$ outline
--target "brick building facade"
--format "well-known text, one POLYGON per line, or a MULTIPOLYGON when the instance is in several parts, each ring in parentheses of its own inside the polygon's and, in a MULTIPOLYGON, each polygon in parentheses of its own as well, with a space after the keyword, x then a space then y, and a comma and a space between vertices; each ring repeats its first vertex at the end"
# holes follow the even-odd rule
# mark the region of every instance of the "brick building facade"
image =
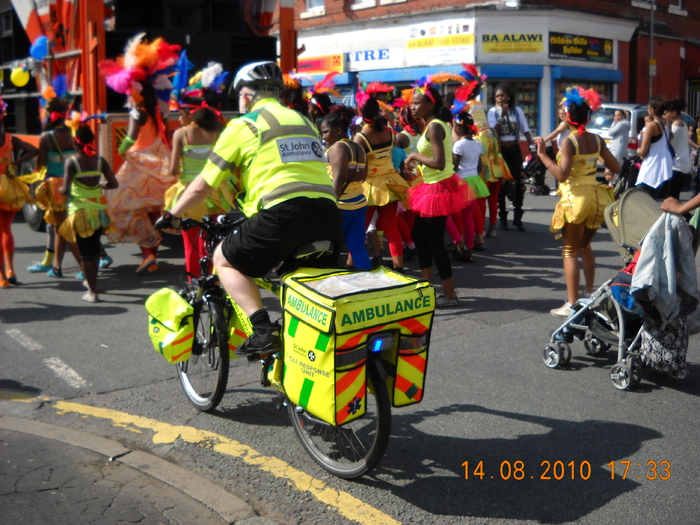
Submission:
MULTIPOLYGON (((595 87, 607 101, 646 103, 649 97, 650 1, 640 0, 520 0, 518 7, 508 7, 506 0, 486 1, 468 0, 295 0, 295 20, 298 45, 305 50, 298 57, 298 69, 314 74, 335 70, 341 72, 336 81, 350 100, 356 82, 387 81, 401 88, 425 74, 442 70, 459 72, 461 62, 474 62, 489 78, 489 97, 495 82, 508 81, 516 90, 518 99, 536 132, 547 132, 553 126, 555 109, 561 93, 567 85, 576 84, 595 87)), ((700 3, 696 0, 656 0, 654 31, 654 55, 657 71, 652 80, 652 93, 686 98, 693 114, 700 112, 700 3)))

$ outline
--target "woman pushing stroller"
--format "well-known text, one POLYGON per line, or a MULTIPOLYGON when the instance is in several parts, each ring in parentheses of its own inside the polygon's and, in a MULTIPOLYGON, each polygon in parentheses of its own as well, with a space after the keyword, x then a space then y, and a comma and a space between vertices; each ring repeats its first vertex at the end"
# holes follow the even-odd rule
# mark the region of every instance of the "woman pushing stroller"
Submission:
POLYGON ((561 155, 557 163, 547 156, 545 142, 540 136, 535 139, 539 158, 558 181, 561 197, 555 209, 550 226, 552 232, 562 231, 563 246, 562 253, 567 290, 567 302, 561 307, 551 310, 552 316, 566 318, 573 312, 571 306, 579 299, 579 271, 578 256, 581 255, 585 282, 584 298, 593 292, 596 262, 590 244, 595 232, 604 220, 604 209, 611 200, 606 193, 606 187, 596 182, 597 159, 601 156, 606 167, 614 173, 620 172, 620 166, 599 136, 585 131, 592 112, 601 106, 600 96, 593 90, 585 90, 579 87, 567 88, 562 105, 567 111, 566 121, 571 134, 562 140, 561 155))

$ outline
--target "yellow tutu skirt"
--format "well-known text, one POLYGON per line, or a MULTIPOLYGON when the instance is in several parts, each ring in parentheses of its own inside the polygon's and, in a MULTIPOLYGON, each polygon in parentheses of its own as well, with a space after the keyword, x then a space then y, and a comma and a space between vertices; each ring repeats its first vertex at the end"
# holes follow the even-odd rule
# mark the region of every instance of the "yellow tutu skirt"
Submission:
POLYGON ((59 219, 55 216, 56 212, 62 212, 66 210, 67 198, 59 192, 63 184, 63 177, 51 177, 39 185, 36 190, 35 195, 36 202, 39 207, 45 211, 44 216, 44 220, 49 224, 58 225, 59 219))
POLYGON ((33 202, 28 186, 16 177, 10 177, 3 173, 0 177, 0 210, 18 211, 23 207, 26 202, 33 202))
POLYGON ((104 232, 108 231, 109 221, 107 214, 104 210, 92 209, 81 209, 67 217, 60 227, 58 231, 61 236, 69 242, 73 243, 77 242, 77 237, 87 238, 93 235, 100 227, 104 228, 104 232))

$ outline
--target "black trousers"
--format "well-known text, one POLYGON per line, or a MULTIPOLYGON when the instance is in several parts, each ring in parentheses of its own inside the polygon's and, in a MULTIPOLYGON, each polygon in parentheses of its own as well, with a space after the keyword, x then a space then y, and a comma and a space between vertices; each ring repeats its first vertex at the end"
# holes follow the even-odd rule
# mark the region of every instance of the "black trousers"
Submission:
POLYGON ((446 280, 452 277, 451 261, 444 242, 445 230, 447 216, 429 217, 424 217, 416 216, 412 232, 413 240, 416 246, 420 269, 424 269, 431 268, 434 262, 441 280, 446 280))
POLYGON ((513 183, 505 183, 501 185, 498 198, 499 215, 502 220, 505 220, 507 216, 506 199, 507 194, 512 190, 512 201, 516 220, 522 216, 522 206, 524 197, 525 187, 522 175, 522 167, 523 159, 518 141, 511 145, 503 147, 501 153, 512 175, 513 179, 513 183))

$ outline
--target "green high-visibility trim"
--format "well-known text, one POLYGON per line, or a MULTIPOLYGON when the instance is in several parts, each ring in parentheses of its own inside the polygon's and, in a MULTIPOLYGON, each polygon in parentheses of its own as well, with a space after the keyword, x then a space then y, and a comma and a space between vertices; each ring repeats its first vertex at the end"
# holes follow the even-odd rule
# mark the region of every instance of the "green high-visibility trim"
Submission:
POLYGON ((314 384, 315 382, 305 377, 302 387, 300 395, 299 404, 301 406, 305 409, 307 409, 308 405, 311 395, 314 384))
POLYGON ((330 335, 320 332, 319 334, 314 348, 320 351, 325 352, 327 348, 329 340, 330 340, 330 335))
POLYGON ((297 329, 299 325, 299 319, 296 318, 292 316, 288 325, 288 330, 287 332, 289 336, 294 337, 295 337, 297 329))

